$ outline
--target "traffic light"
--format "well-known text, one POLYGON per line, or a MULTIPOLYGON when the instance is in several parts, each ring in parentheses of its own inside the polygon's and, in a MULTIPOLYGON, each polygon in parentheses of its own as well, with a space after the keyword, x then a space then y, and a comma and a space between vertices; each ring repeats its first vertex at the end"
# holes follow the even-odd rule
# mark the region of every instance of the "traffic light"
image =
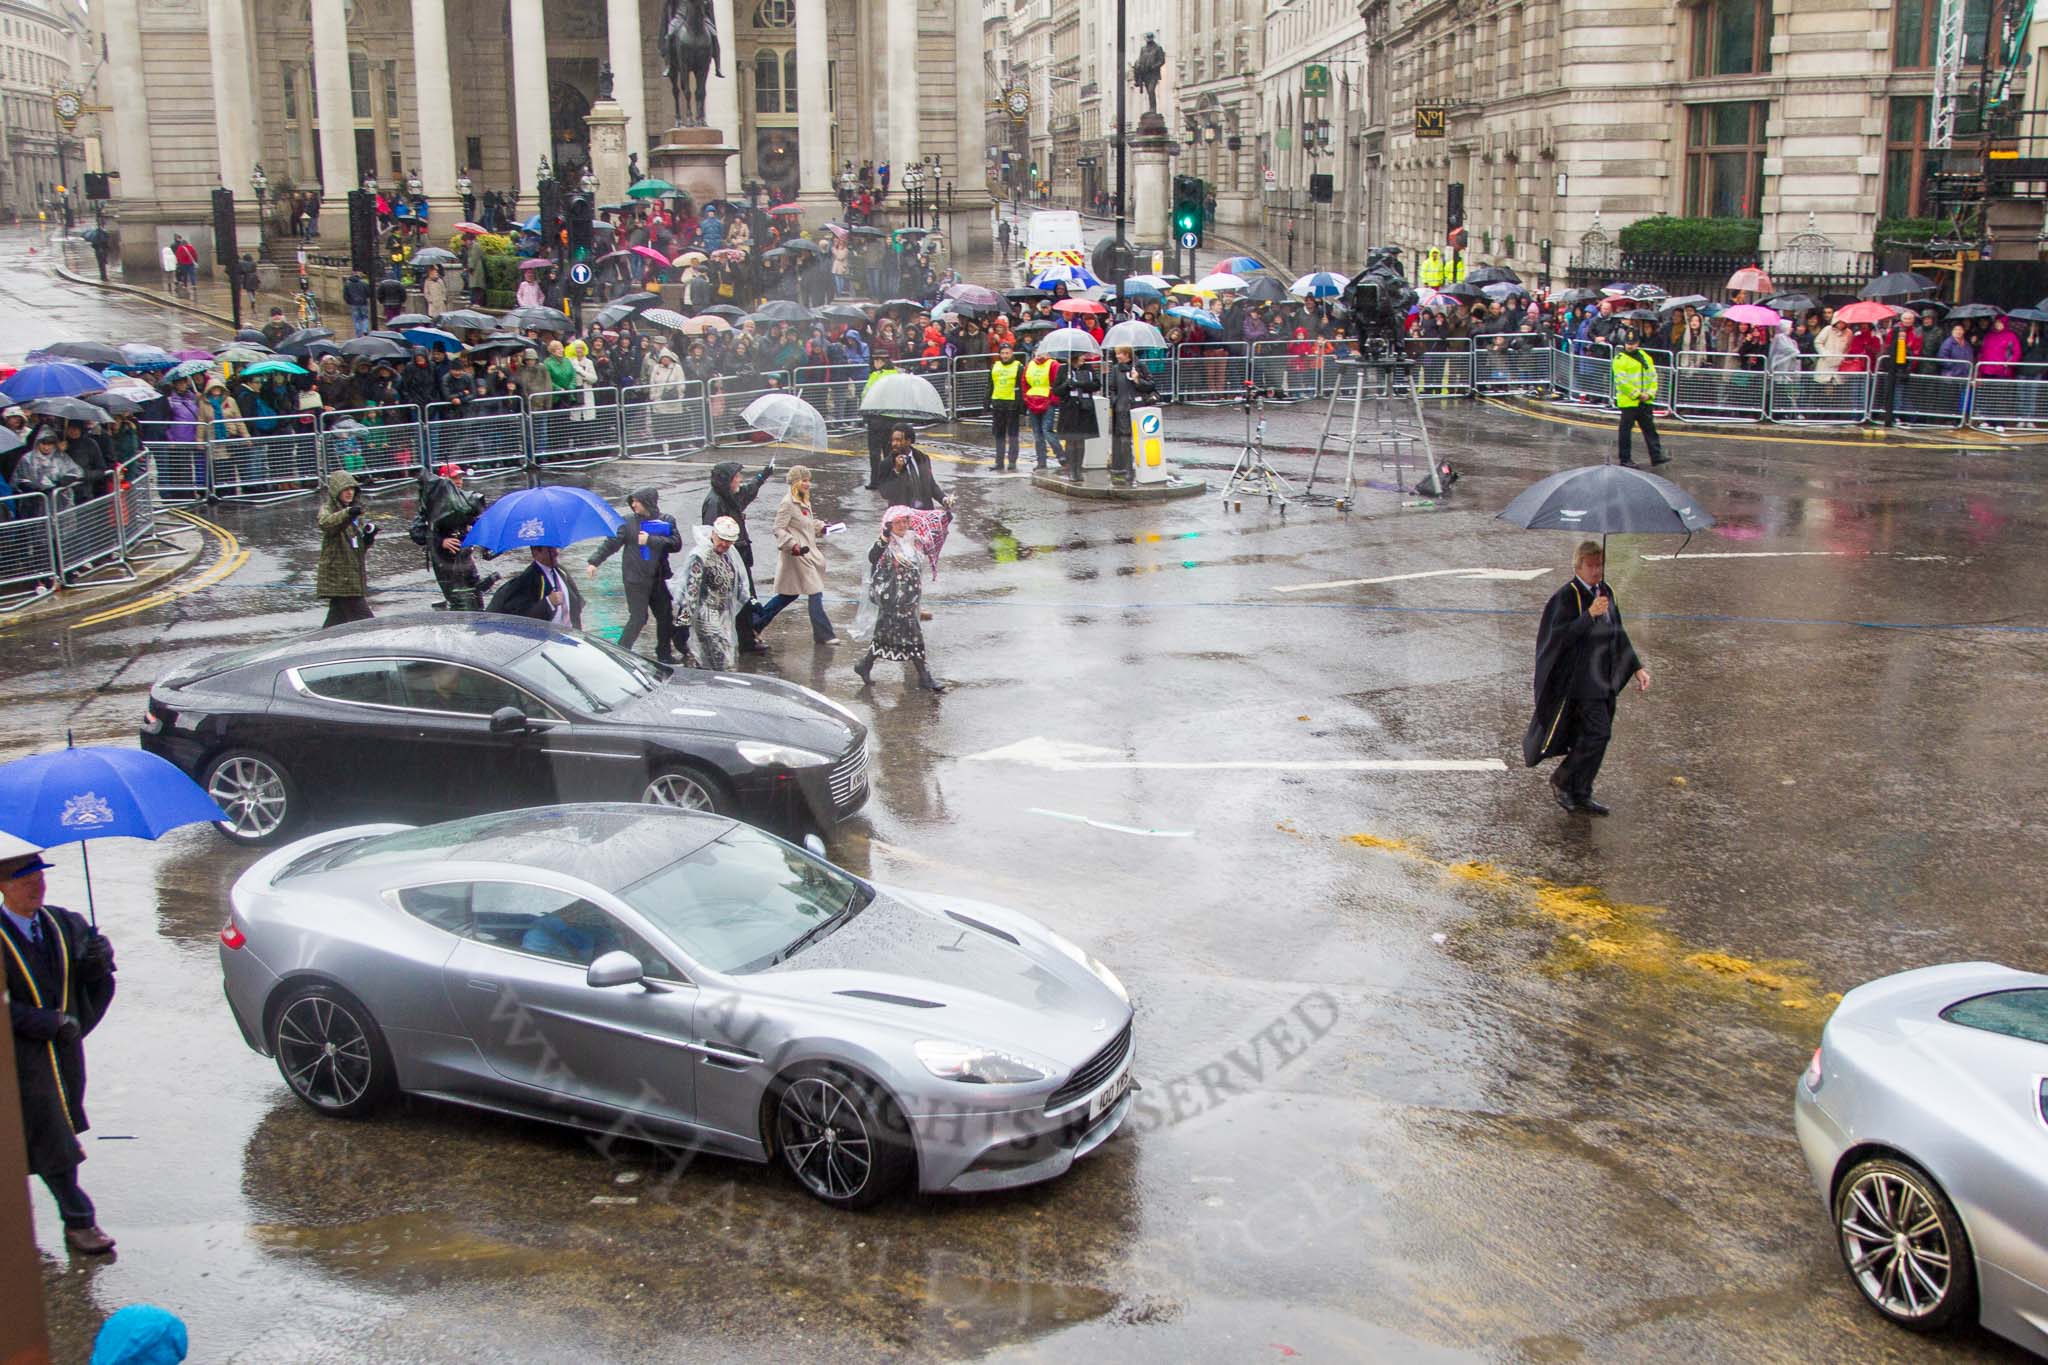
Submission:
POLYGON ((377 236, 373 195, 357 188, 348 192, 348 215, 352 266, 367 278, 376 279, 381 276, 376 257, 377 236))
POLYGON ((1171 216, 1172 237, 1179 244, 1188 234, 1193 234, 1196 246, 1200 246, 1204 221, 1202 182, 1196 176, 1174 176, 1174 201, 1171 216))
POLYGON ((232 190, 223 187, 212 190, 212 204, 215 263, 225 267, 235 266, 238 256, 235 215, 235 198, 232 190))
POLYGON ((103 201, 111 198, 108 175, 100 172, 85 172, 84 177, 85 198, 90 201, 103 201))
POLYGON ((588 258, 594 244, 595 208, 593 196, 582 193, 571 195, 568 201, 568 244, 573 256, 579 260, 588 258))
POLYGON ((563 229, 560 185, 550 177, 539 184, 539 214, 542 244, 549 251, 556 250, 561 244, 561 236, 563 229))
POLYGON ((1461 182, 1452 182, 1447 185, 1446 218, 1447 231, 1464 227, 1465 207, 1465 185, 1461 182))

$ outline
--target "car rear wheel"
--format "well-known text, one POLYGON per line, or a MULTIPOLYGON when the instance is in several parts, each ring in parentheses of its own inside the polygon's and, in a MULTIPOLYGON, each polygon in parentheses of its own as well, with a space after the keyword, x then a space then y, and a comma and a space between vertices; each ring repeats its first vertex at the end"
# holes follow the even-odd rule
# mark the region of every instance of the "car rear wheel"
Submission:
POLYGON ((866 1209, 906 1186, 916 1166, 907 1124, 884 1092, 870 1081, 838 1068, 815 1066, 794 1071, 780 1086, 774 1109, 775 1144, 787 1170, 806 1191, 824 1203, 843 1209, 866 1209))
POLYGON ((716 781, 698 770, 686 767, 673 766, 658 770, 651 775, 642 793, 641 801, 646 804, 668 806, 717 814, 725 813, 727 806, 722 789, 716 781))
POLYGON ((216 827, 234 842, 254 845, 272 842, 289 827, 298 815, 298 791, 281 763, 265 754, 251 750, 230 750, 215 757, 207 766, 201 783, 227 816, 216 827))
POLYGON ((1874 1308, 1896 1325, 1923 1333, 1941 1330, 1969 1309, 1975 1297, 1974 1264, 1961 1218, 1933 1179, 1916 1165, 1895 1158, 1874 1156, 1859 1163, 1842 1178, 1833 1206, 1842 1255, 1854 1282, 1874 1308))
POLYGON ((353 996, 324 983, 310 983, 297 988, 277 1009, 271 1028, 272 1049, 281 1074, 295 1095, 312 1109, 328 1116, 354 1118, 369 1114, 391 1095, 393 1070, 385 1042, 369 1012, 353 996))

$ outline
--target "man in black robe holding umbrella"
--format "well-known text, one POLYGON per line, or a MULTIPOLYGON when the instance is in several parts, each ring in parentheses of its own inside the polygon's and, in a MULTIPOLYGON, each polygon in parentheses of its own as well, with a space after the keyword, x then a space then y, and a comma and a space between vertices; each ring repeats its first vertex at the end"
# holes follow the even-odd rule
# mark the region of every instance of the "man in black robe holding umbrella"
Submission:
POLYGON ((1558 804, 1569 813, 1605 816, 1610 808, 1593 799, 1592 790, 1610 738, 1618 693, 1632 681, 1645 692, 1651 681, 1625 631, 1611 588, 1604 583, 1604 551, 1598 541, 1581 541, 1574 556, 1574 577, 1550 597, 1539 626, 1534 681, 1536 708, 1523 742, 1524 761, 1532 768, 1548 757, 1564 757, 1550 779, 1558 804))

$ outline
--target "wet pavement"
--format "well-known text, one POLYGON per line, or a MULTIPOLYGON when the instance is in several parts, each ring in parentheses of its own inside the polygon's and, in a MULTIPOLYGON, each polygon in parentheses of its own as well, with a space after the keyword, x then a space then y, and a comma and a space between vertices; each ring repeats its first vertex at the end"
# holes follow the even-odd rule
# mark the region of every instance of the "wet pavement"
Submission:
MULTIPOLYGON (((945 697, 914 692, 890 663, 860 689, 850 648, 814 649, 800 623, 774 627, 764 670, 813 686, 873 719, 875 797, 829 840, 831 855, 865 876, 1017 906, 1097 952, 1133 989, 1142 1098, 1124 1132, 1057 1182, 1004 1196, 910 1200, 864 1216, 831 1213, 770 1169, 694 1160, 423 1103, 359 1124, 316 1118, 242 1042, 221 999, 215 949, 229 884, 252 859, 203 828, 93 850, 100 917, 120 949, 120 996, 92 1042, 87 1184, 121 1252, 103 1265, 66 1257, 47 1196, 35 1195, 58 1358, 79 1359, 103 1315, 134 1300, 168 1305, 190 1323, 195 1360, 1050 1359, 2016 1359, 1974 1328, 1931 1344, 1882 1325, 1849 1287, 1790 1129, 1791 1091, 1836 992, 1893 969, 1974 957, 2044 968, 2030 889, 2043 796, 2044 506, 2036 456, 1673 433, 1667 470, 1721 520, 1674 561, 1675 539, 1615 538, 1608 570, 1656 687, 1625 698, 1599 792, 1617 814, 1597 823, 1563 816, 1519 760, 1536 612, 1567 572, 1572 537, 1514 531, 1492 515, 1530 480, 1601 456, 1606 428, 1468 404, 1432 414, 1432 433, 1466 476, 1441 504, 1369 490, 1352 511, 1205 498, 1142 509, 1070 502, 968 464, 986 435, 971 426, 930 440, 958 512, 925 629, 945 697), (1500 760, 1492 771, 1346 770, 1377 759, 1500 760)), ((205 590, 87 627, 0 631, 12 701, 0 758, 77 739, 132 743, 151 679, 193 656, 315 628, 313 504, 206 509, 249 559, 205 590)), ((177 341, 186 327, 13 269, 0 282, 30 344, 68 334, 177 341)), ((861 545, 881 510, 854 456, 817 458, 819 507, 858 531, 828 547, 833 618, 850 621, 861 545)), ((410 498, 383 494, 372 578, 380 615, 425 608, 435 593, 402 533, 410 498)), ((1177 454, 1220 484, 1244 431, 1234 410, 1178 410, 1167 418, 1177 454)), ((700 498, 707 462, 602 466, 585 477, 611 498, 650 480, 676 510, 700 498)), ((1269 412, 1276 465, 1303 473, 1321 410, 1269 412)), ((623 617, 615 570, 594 585, 587 624, 610 631, 623 617)), ((60 850, 51 899, 83 906, 75 850, 60 850)), ((765 545, 775 484, 752 520, 765 545)))

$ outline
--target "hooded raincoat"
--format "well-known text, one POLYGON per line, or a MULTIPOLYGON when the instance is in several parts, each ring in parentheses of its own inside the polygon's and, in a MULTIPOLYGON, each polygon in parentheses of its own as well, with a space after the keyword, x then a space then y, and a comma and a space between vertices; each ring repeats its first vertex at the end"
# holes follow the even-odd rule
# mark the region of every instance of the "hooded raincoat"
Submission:
POLYGON ((361 502, 342 503, 341 492, 358 487, 356 478, 343 469, 329 473, 318 522, 322 540, 316 573, 316 595, 323 598, 363 597, 367 595, 366 560, 370 539, 362 532, 366 521, 361 512, 361 502))

